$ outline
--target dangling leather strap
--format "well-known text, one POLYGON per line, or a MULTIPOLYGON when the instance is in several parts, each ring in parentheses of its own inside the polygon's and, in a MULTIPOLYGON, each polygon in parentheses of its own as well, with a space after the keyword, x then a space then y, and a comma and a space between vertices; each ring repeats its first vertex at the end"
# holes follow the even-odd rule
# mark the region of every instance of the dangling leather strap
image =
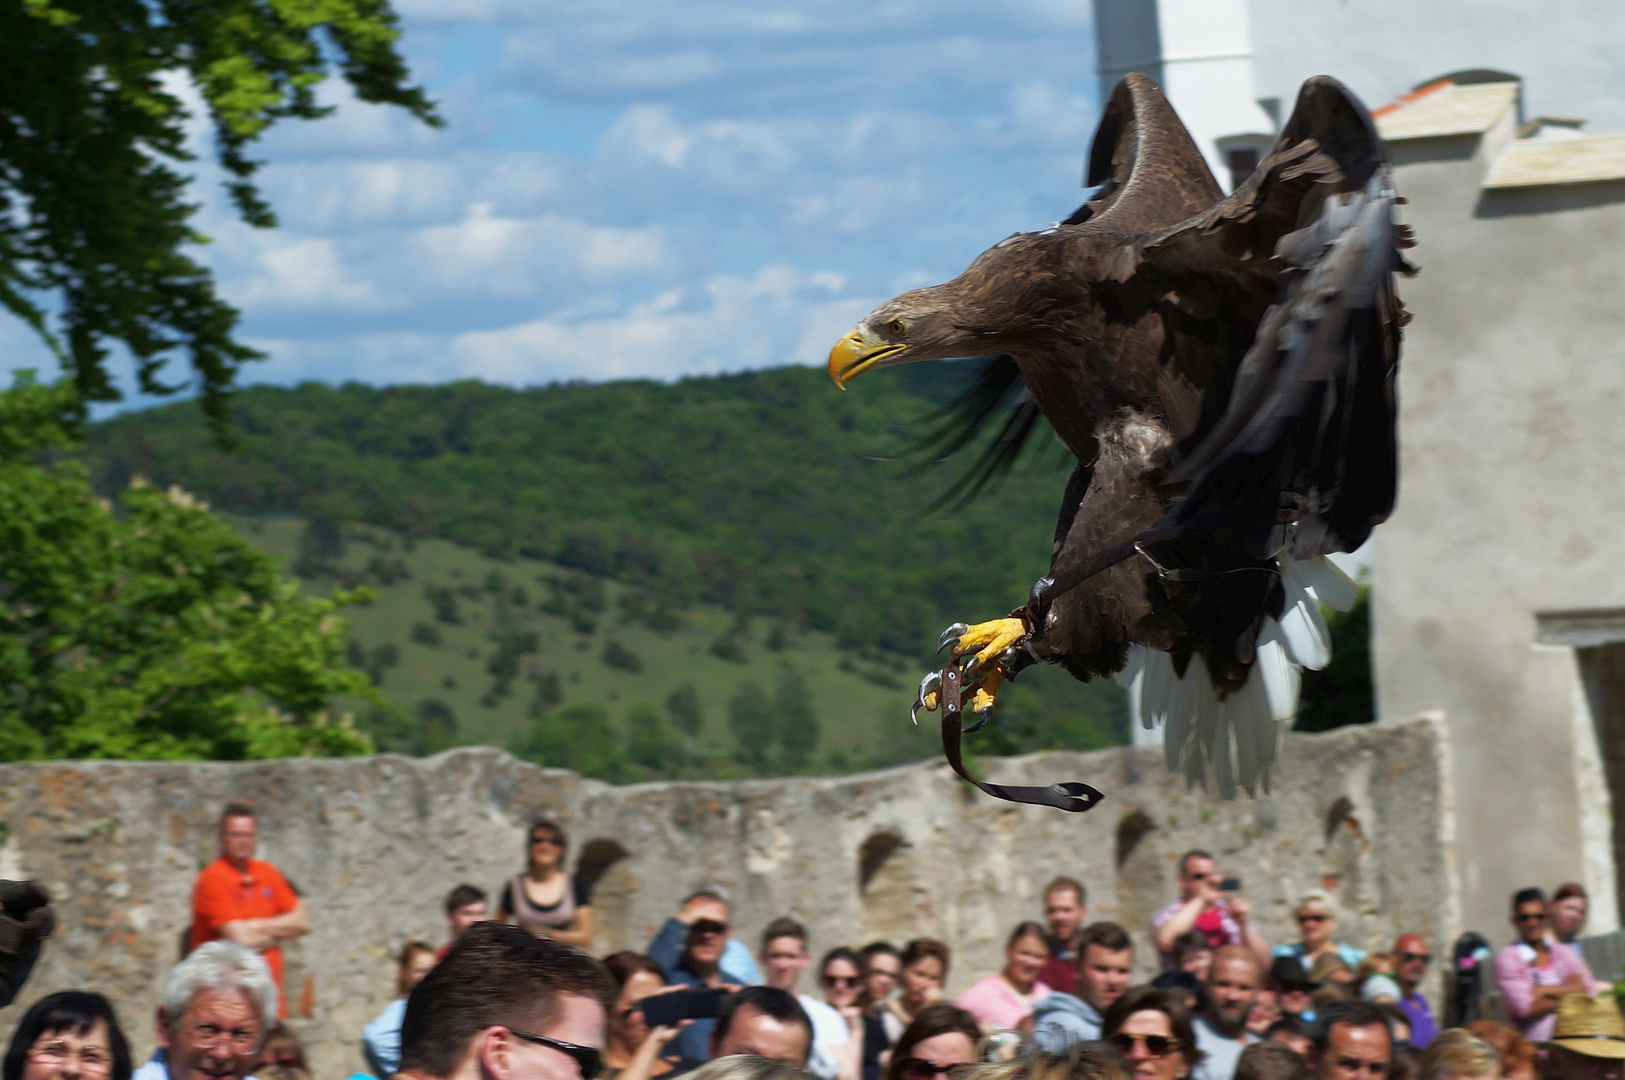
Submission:
POLYGON ((1100 791, 1080 782, 1057 783, 1048 787, 1008 786, 979 781, 968 773, 963 763, 961 750, 962 672, 953 660, 944 667, 939 688, 943 747, 948 762, 957 775, 992 797, 1010 802, 1050 806, 1070 812, 1084 812, 1090 810, 1105 797, 1100 791))

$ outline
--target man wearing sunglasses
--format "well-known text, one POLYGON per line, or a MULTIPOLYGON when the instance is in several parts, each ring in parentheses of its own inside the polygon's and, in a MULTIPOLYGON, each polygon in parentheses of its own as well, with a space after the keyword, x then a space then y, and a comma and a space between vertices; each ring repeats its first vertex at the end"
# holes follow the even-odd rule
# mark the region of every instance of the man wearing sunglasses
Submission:
MULTIPOLYGON (((1180 860, 1178 880, 1181 898, 1154 912, 1151 922, 1152 938, 1166 968, 1173 966, 1174 941, 1192 929, 1202 932, 1214 949, 1227 945, 1245 945, 1257 956, 1261 965, 1267 965, 1271 958, 1270 948, 1251 919, 1250 903, 1245 897, 1222 887, 1226 882, 1211 854, 1200 849, 1187 852, 1180 860)), ((1229 882, 1233 890, 1237 883, 1229 882)))
POLYGON ((1525 1038, 1536 1043, 1550 1040, 1561 998, 1570 994, 1596 994, 1596 985, 1579 954, 1549 935, 1545 894, 1538 887, 1517 891, 1512 900, 1512 922, 1520 938, 1497 953, 1494 965, 1495 978, 1510 1019, 1525 1038))
POLYGON ((470 928, 413 991, 408 1000, 401 1035, 401 1080, 594 1080, 602 1070, 608 1011, 616 992, 608 974, 598 962, 576 948, 506 925, 485 921, 470 928))
POLYGON ((1411 1020, 1410 1045, 1417 1050, 1425 1049, 1439 1031, 1427 999, 1418 991, 1431 960, 1431 953, 1424 939, 1419 934, 1407 933, 1397 937, 1393 950, 1396 966, 1395 979, 1401 990, 1399 1005, 1411 1020))
MULTIPOLYGON (((730 938, 730 905, 722 887, 709 883, 701 883, 693 887, 675 916, 667 921, 649 945, 648 955, 663 967, 667 984, 701 988, 739 987, 761 982, 754 962, 749 960, 749 948, 730 938), (744 952, 747 963, 741 963, 735 955, 735 947, 744 952)), ((715 1021, 707 1018, 697 1020, 682 1029, 673 1042, 673 1048, 684 1057, 704 1061, 715 1021)))
POLYGON ((1317 1080, 1387 1080, 1393 1057, 1393 1038, 1386 1018, 1378 1006, 1364 1001, 1346 1000, 1331 1003, 1321 1010, 1314 1027, 1310 1065, 1317 1080))

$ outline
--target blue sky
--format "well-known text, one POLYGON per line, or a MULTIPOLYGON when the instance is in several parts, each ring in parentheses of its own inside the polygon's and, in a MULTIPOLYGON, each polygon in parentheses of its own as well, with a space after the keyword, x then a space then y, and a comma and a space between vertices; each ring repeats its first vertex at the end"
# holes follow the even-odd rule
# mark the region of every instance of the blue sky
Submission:
MULTIPOLYGON (((364 106, 333 93, 338 115, 316 123, 285 123, 262 142, 263 186, 282 219, 278 230, 253 230, 232 220, 210 169, 199 173, 200 228, 215 241, 203 250, 224 295, 244 313, 244 337, 271 355, 246 373, 245 382, 362 381, 378 384, 476 377, 516 385, 637 376, 662 377, 822 361, 834 339, 875 304, 903 289, 950 278, 998 238, 1061 218, 1078 204, 1083 155, 1096 117, 1089 5, 1081 0, 748 0, 399 0, 407 57, 449 124, 434 132, 397 110, 364 106)), ((12 363, 48 366, 19 323, 1 315, 0 340, 12 363)))

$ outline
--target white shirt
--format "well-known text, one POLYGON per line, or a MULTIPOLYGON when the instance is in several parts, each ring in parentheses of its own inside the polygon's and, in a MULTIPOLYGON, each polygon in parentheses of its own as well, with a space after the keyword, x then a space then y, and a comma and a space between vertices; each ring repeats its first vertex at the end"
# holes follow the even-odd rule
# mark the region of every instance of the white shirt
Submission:
POLYGON ((851 1041, 850 1030, 844 1017, 834 1007, 806 995, 798 995, 798 1000, 811 1020, 813 1032, 812 1046, 806 1067, 807 1071, 821 1080, 835 1080, 840 1068, 839 1058, 828 1049, 833 1046, 846 1044, 851 1041))

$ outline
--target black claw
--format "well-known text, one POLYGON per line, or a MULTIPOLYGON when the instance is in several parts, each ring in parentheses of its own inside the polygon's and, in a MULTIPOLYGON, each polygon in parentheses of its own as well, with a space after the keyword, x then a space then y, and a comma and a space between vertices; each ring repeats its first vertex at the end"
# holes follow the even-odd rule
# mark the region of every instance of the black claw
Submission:
POLYGON ((976 713, 977 719, 976 723, 969 727, 962 727, 961 734, 970 734, 975 733, 983 729, 989 721, 992 710, 992 706, 990 706, 976 713))
POLYGON ((954 623, 945 629, 939 639, 939 644, 937 650, 938 654, 951 643, 957 645, 959 638, 969 629, 967 624, 961 623, 954 623))

